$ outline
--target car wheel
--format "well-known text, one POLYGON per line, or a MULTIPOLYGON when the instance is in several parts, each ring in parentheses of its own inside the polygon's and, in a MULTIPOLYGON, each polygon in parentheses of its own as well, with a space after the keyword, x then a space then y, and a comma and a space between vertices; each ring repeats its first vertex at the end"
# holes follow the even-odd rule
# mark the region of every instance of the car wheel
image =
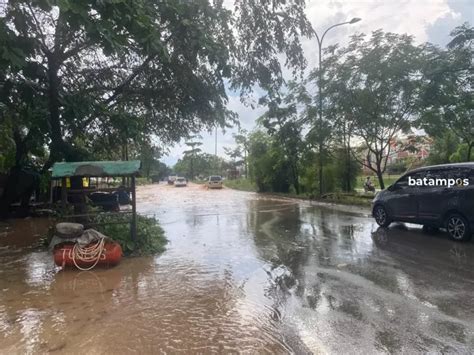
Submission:
POLYGON ((378 225, 382 227, 387 227, 390 225, 391 221, 384 207, 380 205, 377 205, 374 209, 374 217, 378 225))
POLYGON ((460 241, 465 241, 471 239, 471 232, 467 220, 462 216, 458 214, 453 214, 448 217, 446 224, 446 228, 450 236, 453 240, 460 241))

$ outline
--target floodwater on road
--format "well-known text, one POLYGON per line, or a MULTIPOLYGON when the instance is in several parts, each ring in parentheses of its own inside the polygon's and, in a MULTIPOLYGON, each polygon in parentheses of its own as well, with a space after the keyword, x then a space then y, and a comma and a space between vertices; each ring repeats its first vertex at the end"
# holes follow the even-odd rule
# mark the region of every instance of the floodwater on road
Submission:
POLYGON ((54 266, 51 253, 37 245, 35 235, 44 233, 48 220, 32 219, 10 222, 9 228, 0 225, 0 354, 51 353, 69 354, 172 353, 198 354, 221 353, 419 353, 423 352, 470 353, 474 352, 474 243, 454 243, 443 233, 427 236, 419 227, 396 225, 387 230, 377 228, 367 209, 330 206, 288 199, 281 199, 228 189, 208 190, 197 184, 182 188, 159 184, 138 187, 138 212, 158 217, 170 242, 165 253, 155 257, 126 258, 115 268, 88 272, 62 271, 54 266))

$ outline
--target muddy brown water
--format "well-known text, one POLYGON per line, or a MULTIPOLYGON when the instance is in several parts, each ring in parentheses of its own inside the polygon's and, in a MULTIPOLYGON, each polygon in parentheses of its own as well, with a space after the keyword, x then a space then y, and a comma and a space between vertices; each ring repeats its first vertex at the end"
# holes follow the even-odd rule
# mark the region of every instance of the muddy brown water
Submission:
POLYGON ((129 258, 113 269, 88 272, 62 271, 53 264, 52 255, 38 245, 38 238, 47 228, 49 221, 42 219, 15 220, 0 226, 0 354, 46 353, 85 354, 160 353, 208 354, 213 353, 411 353, 432 352, 471 353, 474 348, 474 243, 453 243, 442 233, 430 236, 415 227, 399 225, 386 230, 378 229, 365 209, 318 205, 287 199, 275 199, 227 189, 209 191, 195 184, 181 189, 162 184, 138 187, 139 213, 157 215, 170 241, 166 253, 155 257, 129 258))

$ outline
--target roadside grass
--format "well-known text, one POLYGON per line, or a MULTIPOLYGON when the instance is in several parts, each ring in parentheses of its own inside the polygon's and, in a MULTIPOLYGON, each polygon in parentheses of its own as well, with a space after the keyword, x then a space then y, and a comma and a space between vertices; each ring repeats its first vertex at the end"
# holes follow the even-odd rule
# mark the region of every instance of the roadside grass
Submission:
POLYGON ((223 182, 224 186, 228 187, 229 188, 243 191, 256 192, 257 188, 256 184, 249 179, 236 179, 234 180, 224 180, 223 182))
POLYGON ((375 195, 372 193, 363 194, 359 193, 343 193, 341 192, 327 193, 322 196, 321 197, 307 194, 283 193, 271 192, 266 193, 261 193, 270 196, 275 196, 305 200, 324 202, 329 203, 333 203, 346 205, 350 205, 370 207, 371 206, 371 202, 375 195))
POLYGON ((318 197, 313 200, 317 201, 342 204, 346 205, 350 205, 363 206, 370 207, 373 199, 375 195, 371 193, 369 194, 347 193, 343 193, 340 192, 336 193, 330 193, 326 194, 321 197, 318 197))

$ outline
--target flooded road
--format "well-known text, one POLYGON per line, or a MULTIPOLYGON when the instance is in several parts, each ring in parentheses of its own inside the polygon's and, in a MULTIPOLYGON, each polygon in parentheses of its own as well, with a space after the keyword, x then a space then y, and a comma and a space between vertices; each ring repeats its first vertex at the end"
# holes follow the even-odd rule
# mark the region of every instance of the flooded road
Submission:
POLYGON ((419 353, 423 352, 470 353, 474 352, 474 243, 454 243, 443 233, 428 236, 416 227, 395 226, 387 230, 378 229, 366 210, 358 208, 322 206, 289 199, 277 199, 226 189, 209 191, 197 185, 180 188, 164 185, 149 185, 138 188, 138 212, 158 216, 170 242, 165 253, 157 257, 127 258, 116 268, 90 272, 60 271, 54 266, 51 254, 23 236, 40 233, 46 228, 47 220, 28 220, 8 230, 0 226, 0 354, 49 353, 80 354, 130 353, 279 353, 419 353))

